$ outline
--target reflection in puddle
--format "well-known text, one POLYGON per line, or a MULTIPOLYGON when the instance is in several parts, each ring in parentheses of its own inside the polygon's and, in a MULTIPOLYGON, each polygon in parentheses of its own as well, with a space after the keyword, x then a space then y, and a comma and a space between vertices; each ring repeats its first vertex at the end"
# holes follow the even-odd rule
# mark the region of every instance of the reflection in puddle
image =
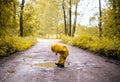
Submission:
MULTIPOLYGON (((55 62, 40 62, 38 63, 34 63, 35 66, 42 67, 52 68, 56 67, 55 62)), ((65 65, 66 66, 68 66, 67 62, 65 65)))

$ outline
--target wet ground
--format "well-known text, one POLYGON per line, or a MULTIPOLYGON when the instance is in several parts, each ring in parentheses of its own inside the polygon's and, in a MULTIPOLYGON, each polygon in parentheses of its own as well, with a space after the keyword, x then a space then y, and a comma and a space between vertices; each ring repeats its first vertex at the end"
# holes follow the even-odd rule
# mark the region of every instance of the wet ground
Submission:
POLYGON ((70 54, 66 61, 65 68, 58 68, 54 63, 58 61, 59 57, 60 56, 55 56, 54 53, 51 52, 50 48, 51 44, 55 43, 59 43, 59 40, 38 40, 38 42, 31 48, 27 50, 22 52, 18 52, 8 57, 1 59, 0 60, 0 82, 120 82, 120 65, 115 64, 107 61, 109 61, 109 60, 105 58, 95 55, 94 54, 84 50, 74 47, 64 44, 69 48, 70 54))

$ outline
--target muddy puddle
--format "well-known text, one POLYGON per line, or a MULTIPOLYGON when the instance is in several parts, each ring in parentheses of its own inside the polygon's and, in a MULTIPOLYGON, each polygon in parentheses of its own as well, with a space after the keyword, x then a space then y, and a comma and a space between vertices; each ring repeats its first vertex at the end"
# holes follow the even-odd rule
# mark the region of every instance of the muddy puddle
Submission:
MULTIPOLYGON (((53 68, 58 67, 54 64, 56 63, 51 61, 49 62, 42 62, 34 63, 34 66, 40 67, 53 68)), ((68 63, 65 63, 65 67, 69 65, 68 63)))
POLYGON ((11 74, 9 73, 15 73, 15 70, 11 69, 8 69, 10 70, 7 70, 7 73, 11 74))

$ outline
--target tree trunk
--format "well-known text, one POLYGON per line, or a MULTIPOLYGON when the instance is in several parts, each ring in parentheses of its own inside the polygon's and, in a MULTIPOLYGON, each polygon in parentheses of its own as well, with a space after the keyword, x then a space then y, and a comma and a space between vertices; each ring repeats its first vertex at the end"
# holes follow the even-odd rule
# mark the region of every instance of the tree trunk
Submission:
POLYGON ((66 36, 67 34, 67 29, 66 24, 67 26, 66 19, 66 14, 64 4, 64 0, 63 0, 62 5, 64 16, 64 31, 66 36))
POLYGON ((69 2, 70 7, 69 8, 69 31, 68 35, 71 36, 71 29, 72 21, 71 17, 72 19, 71 10, 71 0, 69 2))
POLYGON ((102 16, 101 5, 101 0, 99 0, 99 37, 103 36, 102 35, 102 26, 101 28, 102 24, 102 19, 101 21, 102 16))
POLYGON ((76 2, 76 6, 75 13, 74 23, 72 33, 73 38, 75 33, 76 28, 77 16, 77 14, 78 2, 76 2))
POLYGON ((22 0, 21 8, 20 15, 20 36, 23 37, 23 11, 25 0, 22 0))

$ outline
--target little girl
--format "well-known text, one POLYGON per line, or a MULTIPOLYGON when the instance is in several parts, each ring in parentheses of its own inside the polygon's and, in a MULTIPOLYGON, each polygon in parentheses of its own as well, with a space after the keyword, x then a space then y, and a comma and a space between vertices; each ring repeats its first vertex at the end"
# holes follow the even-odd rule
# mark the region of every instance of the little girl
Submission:
POLYGON ((69 54, 68 48, 65 46, 61 44, 54 44, 51 46, 51 50, 55 53, 56 56, 59 52, 60 56, 58 63, 55 63, 57 66, 61 68, 64 67, 65 61, 67 57, 69 54))

